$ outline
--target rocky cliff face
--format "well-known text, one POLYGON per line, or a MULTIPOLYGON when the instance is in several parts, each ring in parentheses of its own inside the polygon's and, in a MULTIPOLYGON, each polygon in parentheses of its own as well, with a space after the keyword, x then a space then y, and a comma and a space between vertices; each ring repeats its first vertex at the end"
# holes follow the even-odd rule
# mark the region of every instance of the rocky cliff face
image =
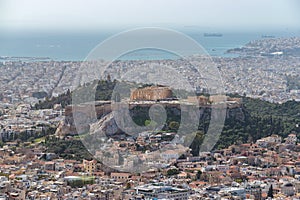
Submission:
POLYGON ((121 131, 118 127, 114 119, 114 117, 112 113, 110 113, 108 114, 100 119, 100 120, 96 122, 91 124, 90 126, 90 130, 89 130, 91 134, 104 135, 108 136, 108 137, 121 132, 121 131))
MULTIPOLYGON (((61 122, 55 134, 61 135, 82 133, 89 132, 93 133, 94 132, 105 134, 108 136, 113 136, 111 135, 122 133, 122 132, 118 127, 113 117, 111 104, 109 103, 102 104, 96 105, 95 109, 97 114, 98 121, 89 121, 90 115, 89 113, 84 113, 87 111, 84 109, 79 109, 81 117, 85 121, 80 127, 76 129, 73 118, 72 108, 70 106, 66 108, 65 115, 65 121, 61 122)), ((133 120, 139 125, 143 125, 143 123, 147 117, 149 109, 152 104, 142 104, 140 105, 130 105, 130 117, 137 120, 133 120), (138 122, 139 119, 142 122, 139 124, 138 122)), ((164 106, 167 112, 169 119, 173 120, 180 119, 182 112, 181 108, 179 104, 166 104, 164 106)), ((236 107, 232 108, 227 108, 226 118, 233 118, 234 120, 243 121, 245 120, 245 110, 241 107, 236 107)), ((206 107, 204 108, 200 108, 200 120, 206 119, 210 119, 210 117, 218 117, 216 116, 210 116, 210 108, 206 107)), ((193 115, 189 117, 194 117, 193 115)))

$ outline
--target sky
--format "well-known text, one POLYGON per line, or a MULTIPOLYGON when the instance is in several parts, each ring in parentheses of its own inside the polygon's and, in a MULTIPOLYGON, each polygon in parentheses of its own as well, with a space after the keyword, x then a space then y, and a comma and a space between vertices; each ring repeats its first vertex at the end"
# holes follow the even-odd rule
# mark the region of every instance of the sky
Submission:
POLYGON ((252 29, 275 28, 285 29, 292 28, 300 29, 300 1, 296 0, 105 0, 12 0, 0 0, 0 30, 94 30, 103 29, 109 27, 130 27, 153 26, 164 26, 209 27, 233 29, 252 29))

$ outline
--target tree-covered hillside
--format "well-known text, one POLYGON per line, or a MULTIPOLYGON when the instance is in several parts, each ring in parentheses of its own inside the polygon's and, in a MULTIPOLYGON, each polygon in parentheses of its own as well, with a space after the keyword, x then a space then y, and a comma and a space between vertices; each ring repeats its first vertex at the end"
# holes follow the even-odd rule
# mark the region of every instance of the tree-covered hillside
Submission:
POLYGON ((221 147, 227 146, 234 143, 254 142, 258 139, 268 136, 272 134, 277 134, 283 137, 285 137, 292 132, 296 132, 299 137, 300 129, 300 102, 293 101, 289 101, 282 104, 277 104, 264 101, 258 99, 254 99, 243 97, 243 103, 242 112, 244 116, 243 120, 237 120, 234 116, 230 116, 226 118, 225 125, 218 145, 221 147))

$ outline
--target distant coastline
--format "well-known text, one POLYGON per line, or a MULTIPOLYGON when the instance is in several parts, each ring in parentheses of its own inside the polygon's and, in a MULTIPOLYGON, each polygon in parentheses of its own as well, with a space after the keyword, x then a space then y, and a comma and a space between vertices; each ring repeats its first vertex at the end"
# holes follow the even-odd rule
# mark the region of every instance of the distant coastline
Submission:
MULTIPOLYGON (((84 34, 80 35, 76 34, 64 35, 56 34, 58 35, 50 35, 41 38, 39 33, 30 35, 32 37, 24 37, 22 34, 9 37, 0 36, 0 62, 13 61, 25 61, 29 62, 36 61, 47 61, 51 60, 60 61, 83 61, 92 49, 109 36, 110 34, 106 33, 92 34, 84 34)), ((243 47, 251 41, 271 38, 276 37, 276 38, 289 37, 297 35, 296 33, 292 34, 284 33, 269 33, 265 34, 261 33, 230 33, 208 32, 204 33, 198 32, 182 32, 188 35, 202 46, 211 57, 236 57, 240 55, 232 53, 234 52, 229 53, 229 50, 243 47)), ((130 60, 155 60, 174 59, 179 58, 170 53, 154 51, 138 51, 126 55, 121 59, 130 60)), ((196 52, 187 52, 188 54, 192 55, 196 52)))
POLYGON ((0 61, 48 61, 52 59, 49 57, 35 57, 19 56, 0 56, 0 61))

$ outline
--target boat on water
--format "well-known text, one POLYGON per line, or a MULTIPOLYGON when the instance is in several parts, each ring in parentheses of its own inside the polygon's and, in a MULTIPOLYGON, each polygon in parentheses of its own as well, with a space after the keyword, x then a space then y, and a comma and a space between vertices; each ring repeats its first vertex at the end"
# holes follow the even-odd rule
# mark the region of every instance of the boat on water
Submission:
POLYGON ((265 38, 275 38, 275 36, 273 35, 263 35, 260 37, 265 38))
POLYGON ((204 37, 222 37, 223 35, 224 34, 218 33, 204 33, 204 37))

